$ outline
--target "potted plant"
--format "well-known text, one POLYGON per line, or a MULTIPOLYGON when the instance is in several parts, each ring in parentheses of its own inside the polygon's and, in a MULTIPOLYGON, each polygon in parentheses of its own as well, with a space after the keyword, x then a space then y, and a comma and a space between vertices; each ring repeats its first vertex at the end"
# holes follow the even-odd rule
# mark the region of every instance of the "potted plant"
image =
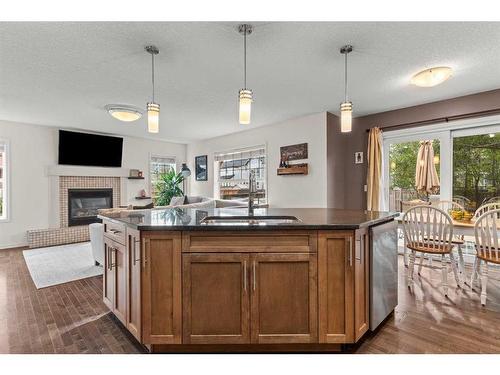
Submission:
POLYGON ((176 196, 183 196, 184 194, 182 190, 179 186, 183 182, 184 178, 181 173, 177 173, 172 168, 167 172, 163 173, 159 175, 159 179, 155 185, 155 189, 157 193, 155 204, 157 206, 164 206, 169 205, 172 198, 176 196))

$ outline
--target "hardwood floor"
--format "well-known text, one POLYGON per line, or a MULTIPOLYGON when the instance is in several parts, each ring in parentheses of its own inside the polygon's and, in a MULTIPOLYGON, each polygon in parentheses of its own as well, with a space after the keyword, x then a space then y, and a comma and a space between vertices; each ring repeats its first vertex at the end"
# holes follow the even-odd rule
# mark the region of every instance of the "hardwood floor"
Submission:
POLYGON ((0 353, 139 353, 140 349, 111 316, 102 301, 102 276, 95 277, 37 290, 30 276, 22 254, 22 249, 0 250, 0 353))
MULTIPOLYGON (((0 353, 139 353, 143 350, 109 313, 102 301, 102 277, 95 277, 37 290, 32 281, 22 255, 22 249, 0 250, 0 353)), ((463 290, 452 287, 453 276, 449 275, 450 289, 449 298, 443 297, 439 288, 440 272, 424 268, 421 277, 416 276, 414 294, 408 292, 404 278, 406 273, 400 258, 400 271, 399 304, 394 315, 389 318, 377 332, 371 334, 360 344, 350 348, 349 352, 360 353, 500 353, 500 272, 492 270, 488 287, 488 306, 481 307, 478 293, 467 288, 463 290)))

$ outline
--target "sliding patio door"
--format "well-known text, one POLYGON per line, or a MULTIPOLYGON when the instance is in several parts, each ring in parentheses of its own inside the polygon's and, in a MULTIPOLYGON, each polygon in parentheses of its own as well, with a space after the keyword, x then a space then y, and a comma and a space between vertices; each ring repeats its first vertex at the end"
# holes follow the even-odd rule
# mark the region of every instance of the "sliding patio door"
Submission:
POLYGON ((433 140, 434 157, 434 161, 440 180, 440 190, 431 198, 438 200, 450 200, 451 196, 451 177, 450 179, 451 162, 450 153, 448 152, 450 143, 450 136, 449 132, 413 132, 409 129, 406 131, 402 131, 392 134, 388 132, 384 134, 384 164, 384 189, 385 199, 388 204, 387 210, 398 212, 402 212, 402 206, 401 202, 416 199, 420 196, 415 187, 415 174, 418 152, 421 141, 429 140, 433 140))
POLYGON ((453 196, 455 200, 461 204, 468 210, 473 212, 483 204, 494 198, 500 196, 500 125, 492 125, 466 129, 456 130, 451 132, 452 138, 452 158, 453 162, 452 171, 452 178, 453 196))

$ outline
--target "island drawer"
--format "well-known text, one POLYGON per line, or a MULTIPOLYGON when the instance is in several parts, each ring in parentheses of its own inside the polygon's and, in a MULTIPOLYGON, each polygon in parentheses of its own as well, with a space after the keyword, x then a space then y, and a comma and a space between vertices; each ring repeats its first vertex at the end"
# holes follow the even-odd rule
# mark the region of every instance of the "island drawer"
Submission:
POLYGON ((183 232, 182 241, 182 252, 193 252, 257 252, 261 253, 274 252, 298 252, 300 253, 317 251, 317 231, 296 231, 245 232, 233 232, 229 231, 219 232, 207 232, 193 231, 183 232))
POLYGON ((125 245, 126 241, 126 228, 124 224, 117 223, 109 220, 103 220, 104 230, 104 236, 105 236, 120 244, 125 245))

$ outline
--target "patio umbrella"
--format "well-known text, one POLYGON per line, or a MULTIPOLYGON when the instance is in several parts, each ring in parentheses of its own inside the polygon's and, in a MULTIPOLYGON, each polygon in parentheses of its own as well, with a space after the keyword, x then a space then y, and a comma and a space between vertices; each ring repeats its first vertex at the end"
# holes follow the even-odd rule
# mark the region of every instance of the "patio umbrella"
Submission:
POLYGON ((415 185, 418 192, 430 194, 437 192, 440 186, 439 178, 434 163, 434 152, 431 140, 420 141, 420 146, 417 158, 415 180, 415 185))

